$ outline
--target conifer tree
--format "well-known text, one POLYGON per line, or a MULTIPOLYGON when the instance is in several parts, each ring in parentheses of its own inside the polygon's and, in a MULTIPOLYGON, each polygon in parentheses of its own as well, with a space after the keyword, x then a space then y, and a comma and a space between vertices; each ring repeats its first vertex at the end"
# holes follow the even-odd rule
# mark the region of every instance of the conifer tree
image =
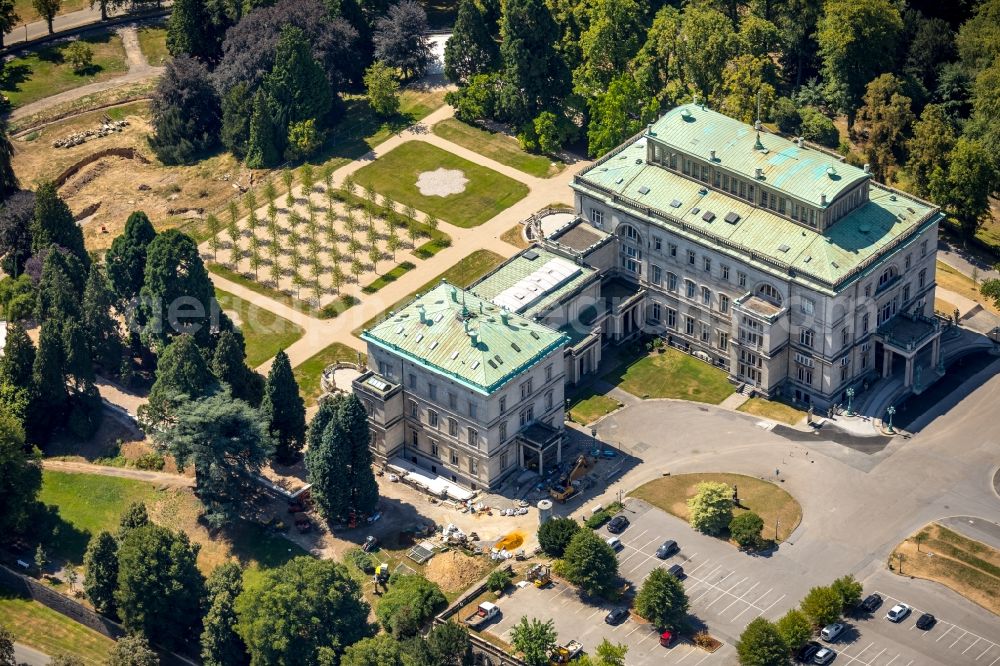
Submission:
POLYGON ((485 74, 496 70, 500 63, 499 49, 491 34, 481 10, 475 0, 461 0, 459 6, 452 35, 446 44, 444 53, 445 75, 452 83, 463 84, 476 74, 485 74))
POLYGON ((175 0, 167 27, 166 46, 172 56, 185 55, 196 57, 203 57, 207 55, 204 51, 210 42, 207 32, 209 25, 208 15, 205 9, 205 3, 201 0, 175 0))
MULTIPOLYGON (((6 201, 8 197, 20 189, 20 184, 12 167, 13 147, 8 136, 6 122, 0 122, 0 201, 6 201)), ((0 31, 3 30, 2 22, 3 18, 3 3, 0 3, 0 31)), ((2 36, 0 36, 0 48, 2 48, 2 36)))
POLYGON ((119 518, 119 527, 115 537, 119 543, 123 542, 129 533, 133 530, 150 524, 148 513, 145 503, 140 501, 136 501, 129 504, 129 505, 119 518))
POLYGON ((337 399, 327 398, 321 402, 320 407, 310 426, 310 445, 306 452, 305 462, 308 473, 308 479, 312 486, 310 492, 322 513, 328 520, 342 522, 348 519, 350 508, 351 492, 347 472, 351 463, 350 443, 342 420, 338 418, 339 404, 337 399))
POLYGON ((255 407, 259 406, 263 396, 263 378, 247 366, 245 360, 245 345, 242 336, 237 329, 222 332, 217 341, 212 362, 212 370, 217 379, 228 386, 234 398, 240 399, 255 407))
POLYGON ((372 460, 370 449, 370 430, 366 411, 356 394, 352 393, 340 400, 337 417, 342 424, 350 447, 350 468, 349 483, 351 498, 351 508, 361 514, 368 515, 374 512, 378 503, 378 486, 371 468, 372 460))
POLYGON ((76 223, 68 206, 59 196, 53 182, 47 181, 38 186, 35 193, 35 203, 34 220, 31 226, 32 250, 37 253, 48 248, 54 243, 70 251, 83 263, 84 267, 89 267, 90 260, 85 248, 82 230, 76 223))
POLYGON ((219 387, 193 337, 185 334, 176 337, 164 350, 159 358, 155 382, 150 390, 148 402, 139 408, 139 417, 145 428, 151 431, 155 426, 168 422, 173 419, 179 406, 188 400, 194 400, 214 393, 219 387))
POLYGON ((235 630, 238 619, 235 608, 235 601, 243 589, 243 572, 236 562, 227 562, 217 567, 210 576, 206 584, 208 608, 204 620, 204 629, 201 635, 202 659, 205 666, 242 666, 250 661, 246 653, 246 646, 235 630))
POLYGON ((59 322, 50 319, 42 323, 39 339, 38 348, 33 365, 32 383, 37 392, 37 400, 35 412, 38 416, 36 425, 40 435, 46 438, 53 430, 64 422, 68 401, 68 395, 62 370, 64 361, 60 327, 59 322))
POLYGON ((114 596, 114 592, 117 585, 118 571, 118 543, 108 531, 103 530, 91 538, 84 556, 84 564, 86 573, 83 584, 85 594, 98 612, 111 617, 115 617, 116 611, 114 596))
POLYGON ((278 132, 273 123, 272 112, 267 96, 263 90, 258 90, 253 102, 253 109, 250 121, 250 132, 245 162, 247 167, 256 169, 272 167, 276 165, 280 158, 280 150, 277 137, 278 132))
POLYGON ((161 349, 174 337, 185 332, 193 336, 200 346, 208 347, 211 340, 212 310, 214 290, 195 242, 191 237, 175 229, 171 229, 159 234, 149 246, 143 287, 141 291, 141 308, 145 325, 142 334, 148 346, 161 349), (186 311, 180 314, 173 309, 177 304, 193 301, 201 304, 201 312, 186 311))
POLYGON ((266 381, 264 398, 260 406, 275 444, 275 460, 283 464, 289 464, 293 462, 305 443, 305 407, 287 355, 282 349, 274 358, 266 381))
POLYGON ((111 315, 114 299, 109 283, 102 266, 92 263, 83 296, 82 322, 86 333, 93 360, 108 372, 117 372, 120 367, 123 345, 121 333, 117 322, 111 315))
POLYGON ((156 232, 146 214, 141 211, 135 211, 127 219, 124 230, 113 242, 106 256, 108 278, 120 303, 126 303, 137 297, 143 284, 147 253, 149 245, 156 236, 156 232))

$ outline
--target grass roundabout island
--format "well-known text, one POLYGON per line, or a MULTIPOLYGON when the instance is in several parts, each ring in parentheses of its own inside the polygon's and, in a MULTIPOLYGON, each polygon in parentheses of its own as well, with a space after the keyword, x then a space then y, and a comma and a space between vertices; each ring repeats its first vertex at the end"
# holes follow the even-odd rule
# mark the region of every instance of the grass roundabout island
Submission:
MULTIPOLYGON (((740 506, 733 509, 733 517, 750 510, 762 517, 764 525, 762 537, 779 543, 787 539, 801 521, 802 515, 801 506, 793 496, 775 484, 753 477, 740 474, 719 472, 706 472, 674 475, 659 478, 642 485, 631 492, 630 496, 641 499, 685 521, 689 520, 687 501, 697 493, 697 484, 703 482, 718 482, 737 487, 740 506), (775 535, 775 524, 779 527, 775 535)), ((722 537, 728 538, 728 534, 723 532, 722 537)))

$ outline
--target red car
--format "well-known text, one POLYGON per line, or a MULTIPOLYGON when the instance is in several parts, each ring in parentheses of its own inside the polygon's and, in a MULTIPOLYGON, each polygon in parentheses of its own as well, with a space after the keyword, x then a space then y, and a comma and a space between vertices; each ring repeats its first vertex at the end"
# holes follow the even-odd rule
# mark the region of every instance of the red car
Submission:
POLYGON ((665 631, 660 635, 659 640, 660 644, 665 647, 671 648, 676 639, 676 636, 670 631, 665 631))

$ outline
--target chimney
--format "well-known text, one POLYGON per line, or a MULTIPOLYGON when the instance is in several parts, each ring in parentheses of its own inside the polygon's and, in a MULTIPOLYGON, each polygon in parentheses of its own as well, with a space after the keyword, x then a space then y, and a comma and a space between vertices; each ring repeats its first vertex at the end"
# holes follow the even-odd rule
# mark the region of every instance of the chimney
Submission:
POLYGON ((501 311, 501 320, 504 326, 508 325, 509 315, 509 314, 506 309, 502 310, 501 311))
POLYGON ((716 150, 712 149, 714 150, 710 150, 710 160, 713 162, 717 161, 716 150))
POLYGON ((762 124, 760 120, 759 119, 754 121, 754 129, 758 131, 762 129, 762 124))
POLYGON ((417 306, 420 318, 420 324, 425 324, 428 322, 425 311, 425 307, 422 303, 417 306))
POLYGON ((757 180, 763 179, 764 175, 763 169, 759 167, 755 169, 755 176, 757 180))
POLYGON ((478 346, 478 335, 476 330, 470 330, 468 334, 470 338, 471 346, 476 347, 478 346))
POLYGON ((804 146, 804 138, 800 136, 800 137, 796 138, 795 142, 799 148, 803 148, 804 146))
POLYGON ((827 205, 827 196, 825 193, 821 195, 820 203, 822 207, 827 205))
POLYGON ((871 166, 869 163, 865 163, 863 166, 864 173, 869 174, 871 173, 871 166))
POLYGON ((455 286, 451 286, 450 293, 452 301, 457 303, 457 289, 455 286))

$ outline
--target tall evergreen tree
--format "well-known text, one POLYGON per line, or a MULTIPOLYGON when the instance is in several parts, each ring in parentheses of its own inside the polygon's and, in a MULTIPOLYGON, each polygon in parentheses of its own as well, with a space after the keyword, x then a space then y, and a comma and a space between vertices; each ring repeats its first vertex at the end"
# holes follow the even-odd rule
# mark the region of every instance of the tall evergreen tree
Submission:
POLYGON ((201 0, 175 0, 167 26, 166 45, 168 50, 172 56, 185 55, 200 58, 204 60, 214 58, 213 45, 208 33, 210 28, 209 18, 205 2, 201 0))
POLYGON ((55 321, 61 324, 68 319, 75 319, 79 317, 83 284, 80 280, 82 269, 75 257, 56 248, 52 248, 46 252, 38 288, 35 315, 39 321, 55 321))
POLYGON ((351 492, 345 472, 351 464, 351 452, 347 434, 339 417, 339 400, 326 399, 321 402, 319 410, 310 427, 310 445, 306 452, 305 461, 309 481, 312 485, 310 494, 327 520, 346 521, 349 515, 351 492))
POLYGON ((239 330, 223 331, 216 344, 212 364, 212 371, 219 380, 227 385, 235 398, 242 400, 254 407, 258 407, 263 397, 264 378, 246 365, 245 358, 245 347, 243 338, 239 330))
MULTIPOLYGON (((20 189, 20 184, 14 172, 12 163, 13 153, 13 147, 8 136, 6 122, 0 122, 0 202, 6 201, 9 196, 20 189)), ((3 19, 5 15, 5 3, 10 4, 10 0, 2 0, 0 4, 0 30, 3 30, 3 19)), ((0 35, 0 48, 2 48, 2 35, 0 35)))
POLYGON ((299 393, 299 389, 293 374, 287 354, 282 349, 274 358, 266 381, 264 398, 260 406, 275 444, 275 459, 284 464, 292 463, 304 445, 306 430, 304 403, 299 393))
POLYGON ((531 120, 541 111, 555 109, 570 90, 570 73, 565 63, 556 51, 554 45, 559 38, 559 30, 543 0, 506 0, 501 27, 501 51, 504 84, 501 90, 501 106, 509 118, 519 125, 531 120))
POLYGON ((242 401, 233 399, 229 393, 220 393, 200 400, 187 402, 178 408, 173 424, 155 435, 157 442, 167 448, 182 467, 192 463, 195 471, 196 493, 205 508, 205 520, 216 529, 238 521, 243 515, 248 515, 257 495, 255 478, 271 452, 271 443, 258 413, 242 401))
POLYGON ((138 296, 143 284, 148 248, 156 236, 156 232, 146 214, 141 211, 135 211, 128 217, 123 232, 115 238, 106 256, 107 271, 108 277, 121 304, 127 303, 138 296))
POLYGON ((178 55, 168 62, 153 94, 151 108, 154 133, 148 141, 159 159, 166 164, 190 164, 218 143, 221 125, 221 108, 217 93, 209 78, 208 68, 201 62, 186 55, 178 55))
POLYGON ((80 323, 74 319, 69 319, 64 322, 61 333, 63 353, 63 373, 76 392, 82 391, 93 384, 96 379, 87 335, 80 323))
POLYGON ((236 600, 243 590, 242 570, 236 562, 228 562, 217 567, 212 573, 207 581, 208 605, 204 621, 204 629, 201 636, 202 660, 205 666, 243 666, 249 662, 245 644, 235 630, 238 620, 235 607, 236 600))
POLYGON ((245 162, 248 167, 258 169, 276 166, 280 160, 283 141, 279 136, 273 120, 273 114, 269 99, 264 90, 258 90, 253 102, 252 112, 249 124, 249 136, 247 145, 245 162))
POLYGON ((56 244, 72 252, 85 266, 89 266, 90 261, 85 248, 82 230, 76 223, 68 206, 59 196, 54 183, 48 181, 43 183, 36 189, 34 219, 31 229, 33 252, 38 252, 56 244))
POLYGON ((361 514, 367 515, 375 512, 379 500, 378 487, 372 469, 372 459, 369 446, 370 438, 370 430, 366 411, 357 395, 350 393, 347 397, 340 400, 337 418, 342 422, 351 450, 348 480, 351 494, 350 498, 351 508, 361 514))
POLYGON ((200 632, 201 607, 204 594, 204 580, 197 567, 196 559, 199 547, 191 544, 186 534, 151 524, 130 531, 119 548, 119 573, 115 599, 122 622, 128 631, 141 633, 150 640, 172 649, 184 644, 191 635, 200 632))
POLYGON ((0 385, 27 386, 32 380, 32 370, 36 354, 34 345, 23 326, 12 324, 7 328, 7 336, 2 355, 0 355, 0 385))
POLYGON ((114 299, 109 282, 101 265, 95 263, 91 265, 83 296, 82 323, 87 335, 89 346, 93 360, 108 372, 117 372, 120 367, 123 350, 123 342, 118 323, 111 315, 114 299))
POLYGON ((103 530, 91 538, 84 556, 84 564, 86 573, 83 584, 84 591, 90 601, 98 612, 111 617, 115 617, 116 613, 114 594, 117 585, 118 573, 118 541, 108 532, 103 530))
POLYGON ((196 244, 192 238, 174 228, 159 234, 149 245, 143 286, 141 290, 141 311, 145 324, 142 334, 144 341, 155 350, 161 349, 176 335, 190 333, 201 347, 208 347, 210 342, 212 311, 214 291, 196 244))
POLYGON ((0 411, 0 506, 4 509, 0 513, 0 533, 6 537, 12 534, 23 534, 29 529, 39 507, 36 498, 41 487, 42 477, 39 456, 27 453, 25 449, 25 434, 19 423, 11 416, 0 411))
POLYGON ((297 27, 289 25, 283 28, 278 42, 274 68, 265 81, 265 87, 272 98, 278 127, 287 129, 291 124, 311 119, 322 124, 331 109, 333 98, 329 83, 321 65, 315 58, 305 33, 297 27))
POLYGON ((455 84, 464 84, 475 74, 483 74, 498 70, 500 63, 500 54, 498 45, 493 39, 482 12, 475 0, 461 0, 452 34, 445 46, 444 57, 444 71, 447 78, 455 84))
POLYGON ((0 206, 0 268, 9 275, 16 277, 20 276, 24 270, 25 264, 32 254, 32 241, 31 232, 34 218, 35 196, 33 192, 22 190, 11 194, 5 198, 0 206))
POLYGON ((39 337, 38 351, 34 360, 32 382, 37 391, 37 404, 34 411, 36 429, 41 437, 46 438, 53 430, 64 422, 68 400, 66 385, 62 371, 63 365, 63 348, 59 323, 53 320, 43 321, 39 337))
POLYGON ((168 345, 159 358, 155 382, 151 388, 147 403, 139 408, 140 421, 149 429, 173 419, 179 406, 188 400, 195 400, 213 393, 218 389, 217 383, 209 368, 201 351, 190 335, 180 335, 168 345))
POLYGON ((247 154, 250 132, 250 122, 254 104, 254 97, 245 83, 238 83, 225 93, 222 99, 222 117, 221 140, 224 146, 239 159, 243 159, 247 154))

